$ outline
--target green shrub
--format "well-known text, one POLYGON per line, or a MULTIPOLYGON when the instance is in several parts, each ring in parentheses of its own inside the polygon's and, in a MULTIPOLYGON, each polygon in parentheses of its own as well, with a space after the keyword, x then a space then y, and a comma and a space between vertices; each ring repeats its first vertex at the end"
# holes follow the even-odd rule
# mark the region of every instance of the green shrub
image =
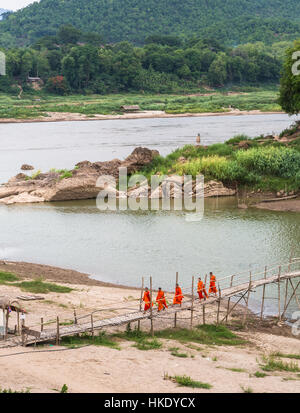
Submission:
POLYGON ((268 147, 252 148, 246 151, 237 151, 235 155, 236 160, 240 165, 248 170, 258 172, 256 173, 283 177, 288 178, 294 177, 300 170, 300 153, 294 149, 283 147, 273 147, 268 147))

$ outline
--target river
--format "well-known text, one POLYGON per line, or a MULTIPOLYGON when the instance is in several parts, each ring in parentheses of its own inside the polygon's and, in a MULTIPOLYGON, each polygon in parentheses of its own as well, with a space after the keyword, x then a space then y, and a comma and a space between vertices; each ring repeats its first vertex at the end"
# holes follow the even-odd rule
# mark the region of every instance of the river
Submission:
MULTIPOLYGON (((160 286, 169 290, 173 288, 176 270, 182 284, 188 288, 192 275, 205 274, 212 270, 219 277, 247 270, 251 270, 275 263, 286 262, 293 247, 295 256, 300 256, 300 213, 282 213, 252 209, 242 210, 237 208, 237 198, 206 199, 204 219, 199 222, 187 222, 184 212, 99 212, 93 200, 42 204, 5 206, 0 206, 0 258, 46 264, 75 269, 88 273, 99 280, 139 287, 142 276, 153 276, 154 287, 160 286)), ((254 116, 160 119, 109 121, 15 124, 0 125, 0 178, 2 182, 17 173, 21 163, 29 163, 43 170, 53 167, 72 167, 76 162, 87 159, 92 161, 126 157, 134 147, 141 145, 157 149, 164 154, 181 145, 194 142, 196 134, 200 131, 203 144, 221 142, 238 133, 244 133, 252 137, 262 133, 279 132, 293 121, 285 115, 259 115, 254 116)), ((276 311, 271 300, 267 305, 268 312, 276 311)))

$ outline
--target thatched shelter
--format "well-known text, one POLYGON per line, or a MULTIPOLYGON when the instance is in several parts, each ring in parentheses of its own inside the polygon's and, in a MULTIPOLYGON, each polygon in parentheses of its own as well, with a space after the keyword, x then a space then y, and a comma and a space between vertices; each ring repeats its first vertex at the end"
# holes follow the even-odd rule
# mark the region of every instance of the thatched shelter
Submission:
POLYGON ((20 330, 20 320, 19 316, 20 312, 23 313, 22 309, 20 307, 18 300, 12 299, 10 297, 4 296, 0 296, 0 338, 6 338, 7 335, 9 331, 9 316, 10 312, 17 312, 17 323, 15 326, 13 331, 17 332, 18 331, 20 330))

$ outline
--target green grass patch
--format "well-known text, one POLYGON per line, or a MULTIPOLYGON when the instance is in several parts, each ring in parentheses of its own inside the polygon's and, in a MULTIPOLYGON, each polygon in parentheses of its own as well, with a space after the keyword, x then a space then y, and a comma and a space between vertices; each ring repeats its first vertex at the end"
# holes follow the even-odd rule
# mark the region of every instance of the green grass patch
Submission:
POLYGON ((121 349, 118 343, 104 332, 100 332, 99 334, 94 336, 94 337, 86 333, 79 336, 67 337, 63 337, 61 340, 61 345, 66 347, 75 348, 88 345, 102 346, 112 348, 112 349, 121 350, 121 349))
POLYGON ((68 293, 72 291, 72 289, 68 287, 64 286, 61 286, 56 284, 44 282, 40 279, 32 281, 21 281, 23 282, 13 284, 13 285, 18 287, 22 290, 28 292, 35 293, 46 294, 50 292, 63 293, 68 293))
POLYGON ((293 359, 300 360, 300 354, 285 354, 280 352, 276 352, 271 354, 273 355, 271 356, 277 357, 293 359))
POLYGON ((262 370, 267 371, 281 371, 296 372, 300 372, 300 368, 299 368, 297 363, 293 362, 284 362, 281 360, 276 360, 274 357, 270 356, 272 357, 264 357, 263 360, 265 364, 261 366, 262 370))
POLYGON ((245 369, 239 368, 227 368, 225 369, 233 372, 244 373, 247 371, 245 369))
POLYGON ((267 374, 263 372, 259 371, 256 371, 254 374, 255 377, 259 378, 263 378, 267 376, 267 374))
POLYGON ((172 377, 168 378, 177 383, 181 386, 186 387, 196 388, 207 389, 211 389, 213 386, 211 384, 194 380, 190 377, 185 375, 181 376, 177 376, 179 375, 172 377))
POLYGON ((164 339, 176 340, 180 342, 191 342, 209 345, 224 345, 233 346, 246 344, 245 340, 240 338, 226 327, 219 325, 220 326, 212 325, 198 325, 194 330, 186 329, 168 329, 156 332, 156 337, 164 339))
POLYGON ((138 348, 137 349, 145 351, 150 350, 160 349, 162 347, 162 343, 155 338, 153 338, 147 333, 141 331, 136 328, 133 330, 131 329, 130 324, 128 324, 125 332, 123 333, 118 333, 114 334, 114 337, 116 337, 127 340, 135 342, 134 347, 138 348))
POLYGON ((168 351, 170 351, 172 356, 182 358, 187 358, 189 357, 187 353, 183 353, 179 352, 179 348, 177 347, 172 347, 168 349, 170 350, 168 351))
POLYGON ((8 282, 14 282, 19 280, 19 276, 18 278, 15 274, 7 272, 2 272, 1 270, 0 275, 0 284, 4 284, 8 282))
POLYGON ((162 347, 162 343, 155 338, 151 339, 144 339, 137 341, 134 345, 137 349, 145 351, 152 350, 160 349, 162 347))

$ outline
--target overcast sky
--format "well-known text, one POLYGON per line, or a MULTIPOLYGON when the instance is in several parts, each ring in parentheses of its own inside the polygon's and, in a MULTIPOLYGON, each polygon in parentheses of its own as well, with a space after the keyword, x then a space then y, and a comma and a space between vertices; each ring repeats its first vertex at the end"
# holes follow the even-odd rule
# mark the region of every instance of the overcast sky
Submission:
POLYGON ((0 8, 2 8, 12 10, 17 10, 26 6, 34 2, 34 0, 0 0, 0 8))

